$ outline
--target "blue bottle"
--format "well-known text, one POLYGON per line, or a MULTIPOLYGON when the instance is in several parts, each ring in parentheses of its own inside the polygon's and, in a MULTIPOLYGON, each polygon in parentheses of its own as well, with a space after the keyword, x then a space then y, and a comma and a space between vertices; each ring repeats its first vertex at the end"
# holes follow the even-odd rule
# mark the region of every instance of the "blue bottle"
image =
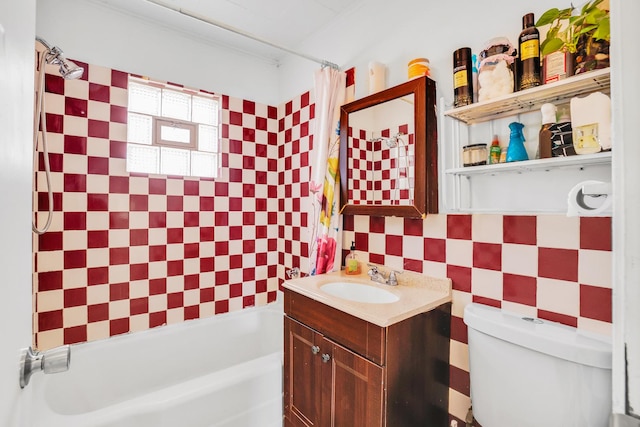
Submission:
POLYGON ((525 139, 522 130, 524 126, 522 123, 517 122, 513 122, 509 124, 510 132, 510 139, 506 157, 506 162, 511 162, 529 160, 527 152, 525 148, 524 143, 525 139))

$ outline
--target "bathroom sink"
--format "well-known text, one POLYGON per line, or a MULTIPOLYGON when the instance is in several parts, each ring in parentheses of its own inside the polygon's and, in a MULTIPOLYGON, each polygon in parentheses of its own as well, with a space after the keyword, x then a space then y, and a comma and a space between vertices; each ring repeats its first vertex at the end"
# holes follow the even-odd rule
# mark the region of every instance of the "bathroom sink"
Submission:
POLYGON ((392 293, 386 290, 364 284, 349 282, 333 282, 320 286, 320 289, 324 292, 333 296, 347 300, 358 302, 380 304, 397 302, 400 298, 392 293))

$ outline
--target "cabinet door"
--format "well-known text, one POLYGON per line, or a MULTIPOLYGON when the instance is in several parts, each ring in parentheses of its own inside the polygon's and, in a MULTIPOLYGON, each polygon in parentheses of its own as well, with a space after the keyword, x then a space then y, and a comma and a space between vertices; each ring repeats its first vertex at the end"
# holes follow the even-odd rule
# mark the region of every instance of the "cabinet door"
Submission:
POLYGON ((384 385, 382 381, 382 374, 383 368, 335 343, 332 347, 331 363, 332 367, 331 372, 330 390, 333 427, 352 427, 359 426, 374 427, 383 425, 383 401, 384 385))
POLYGON ((286 426, 302 426, 306 427, 321 426, 322 404, 322 364, 320 360, 321 351, 319 345, 322 340, 321 336, 309 328, 285 316, 284 383, 284 410, 286 426))

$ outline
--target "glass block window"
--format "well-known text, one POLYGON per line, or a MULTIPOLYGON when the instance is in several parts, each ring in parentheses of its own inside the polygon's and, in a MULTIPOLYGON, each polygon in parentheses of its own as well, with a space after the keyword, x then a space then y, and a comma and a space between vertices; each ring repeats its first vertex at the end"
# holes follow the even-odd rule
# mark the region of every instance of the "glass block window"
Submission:
POLYGON ((217 177, 220 165, 219 142, 219 131, 220 99, 213 95, 138 78, 130 77, 128 93, 127 171, 143 173, 186 176, 217 177))

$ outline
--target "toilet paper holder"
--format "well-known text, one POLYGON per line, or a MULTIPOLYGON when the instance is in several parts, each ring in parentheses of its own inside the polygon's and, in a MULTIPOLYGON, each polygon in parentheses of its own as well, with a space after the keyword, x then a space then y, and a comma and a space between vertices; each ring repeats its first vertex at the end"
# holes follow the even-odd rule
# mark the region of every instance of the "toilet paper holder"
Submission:
POLYGON ((603 196, 610 196, 612 193, 612 183, 584 183, 581 190, 582 194, 586 196, 598 197, 603 196))
POLYGON ((568 203, 567 216, 597 216, 610 214, 610 210, 612 205, 612 186, 610 182, 594 181, 584 181, 574 186, 568 194, 568 203), (585 197, 596 198, 604 197, 604 201, 600 202, 599 206, 593 206, 585 201, 585 197))

